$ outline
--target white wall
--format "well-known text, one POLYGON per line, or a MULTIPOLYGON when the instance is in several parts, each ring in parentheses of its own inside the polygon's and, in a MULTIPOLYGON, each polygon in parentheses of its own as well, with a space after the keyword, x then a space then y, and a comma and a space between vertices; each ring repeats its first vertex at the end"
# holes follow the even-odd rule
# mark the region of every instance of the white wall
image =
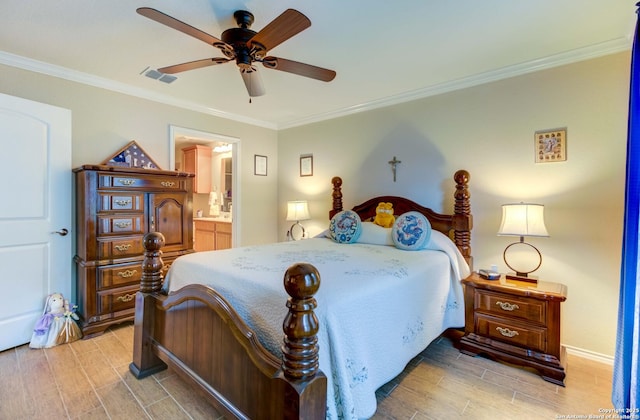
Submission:
POLYGON ((66 108, 72 110, 72 163, 74 167, 86 164, 98 164, 134 139, 154 160, 162 169, 169 169, 169 126, 172 125, 239 138, 241 145, 240 168, 242 201, 239 205, 241 226, 240 243, 246 245, 273 242, 277 236, 277 227, 273 221, 277 219, 277 181, 276 170, 272 170, 267 177, 253 175, 253 155, 257 154, 269 156, 270 168, 277 168, 277 132, 275 131, 162 104, 7 66, 0 65, 0 92, 66 108))
POLYGON ((626 132, 630 57, 628 53, 621 53, 368 112, 281 131, 279 135, 279 234, 281 239, 288 227, 284 220, 287 200, 308 199, 313 220, 304 224, 314 235, 327 227, 327 215, 331 205, 330 178, 336 175, 343 177, 344 204, 347 208, 375 195, 404 195, 440 211, 451 212, 454 183, 451 177, 457 169, 466 168, 471 174, 470 190, 474 224, 472 244, 476 268, 497 264, 501 271, 507 270, 502 258, 503 249, 515 238, 496 236, 501 216, 500 204, 517 201, 530 201, 544 204, 550 238, 531 238, 531 242, 541 250, 544 260, 538 273, 542 280, 561 282, 568 286, 569 296, 563 305, 562 342, 566 345, 607 356, 614 355, 617 312, 624 188, 626 132), (535 130, 568 127, 567 162, 535 164, 533 139, 535 130), (314 159, 314 176, 302 178, 298 174, 299 155, 312 152, 314 159), (389 162, 394 156, 403 162, 398 167, 397 183, 393 183, 389 162))
POLYGON ((282 240, 288 227, 285 218, 287 200, 308 199, 313 220, 305 224, 313 235, 326 227, 330 202, 330 177, 342 175, 345 207, 350 207, 373 195, 402 194, 441 211, 452 212, 453 173, 462 167, 470 171, 474 227, 472 243, 476 268, 496 263, 503 271, 502 252, 511 239, 495 236, 500 219, 500 204, 527 199, 545 204, 547 225, 552 237, 531 240, 544 254, 544 263, 539 272, 542 279, 567 283, 570 297, 563 305, 562 336, 563 344, 610 356, 614 353, 619 276, 628 93, 629 53, 621 53, 387 108, 277 132, 1 65, 0 92, 71 109, 73 117, 73 166, 100 162, 134 139, 163 167, 169 169, 169 124, 241 138, 241 244, 248 245, 282 240), (568 161, 560 163, 534 164, 533 133, 538 129, 568 127, 568 161), (314 155, 314 177, 299 177, 299 156, 310 153, 314 155), (268 155, 268 176, 253 176, 253 154, 268 155), (397 183, 393 183, 388 162, 395 155, 400 161, 397 183))

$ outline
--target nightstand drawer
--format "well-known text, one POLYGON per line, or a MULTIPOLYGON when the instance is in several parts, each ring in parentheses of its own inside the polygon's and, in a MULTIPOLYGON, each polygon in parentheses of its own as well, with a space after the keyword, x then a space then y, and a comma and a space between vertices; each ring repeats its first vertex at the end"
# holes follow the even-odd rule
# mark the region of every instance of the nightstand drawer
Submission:
POLYGON ((497 340, 530 349, 535 351, 546 352, 547 332, 546 328, 538 328, 530 326, 521 325, 502 318, 491 317, 480 314, 476 314, 476 330, 478 334, 497 340))
POLYGON ((493 314, 500 316, 514 318, 519 318, 535 322, 544 326, 546 325, 546 301, 521 297, 513 296, 481 290, 476 291, 474 306, 476 310, 493 314))

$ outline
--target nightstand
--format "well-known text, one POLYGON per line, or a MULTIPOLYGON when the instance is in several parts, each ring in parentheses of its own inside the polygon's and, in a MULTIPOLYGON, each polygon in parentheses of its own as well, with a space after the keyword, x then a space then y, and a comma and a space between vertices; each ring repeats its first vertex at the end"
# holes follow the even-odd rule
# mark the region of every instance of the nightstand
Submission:
POLYGON ((465 333, 459 342, 461 352, 473 356, 482 353, 494 359, 536 369, 546 381, 564 386, 566 359, 566 350, 560 344, 560 306, 567 296, 567 289, 565 285, 541 281, 534 283, 507 279, 503 276, 498 280, 485 280, 475 273, 462 281, 465 288, 465 333))

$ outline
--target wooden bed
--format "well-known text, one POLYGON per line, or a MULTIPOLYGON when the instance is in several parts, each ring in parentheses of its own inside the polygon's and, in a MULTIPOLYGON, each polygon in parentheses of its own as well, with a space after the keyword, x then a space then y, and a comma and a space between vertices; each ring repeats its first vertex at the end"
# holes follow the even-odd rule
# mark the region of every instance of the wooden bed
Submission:
MULTIPOLYGON (((320 287, 320 275, 312 265, 303 263, 292 265, 284 274, 284 287, 290 297, 287 302, 282 302, 289 310, 283 322, 282 360, 263 348, 257 337, 228 302, 212 288, 201 285, 190 285, 168 295, 162 291, 163 281, 161 251, 164 240, 161 233, 149 233, 144 238, 145 254, 140 290, 136 297, 133 359, 129 369, 139 379, 170 367, 204 394, 216 409, 229 418, 266 419, 325 419, 328 380, 319 368, 317 339, 318 323, 314 310, 317 305, 314 295, 320 287)), ((468 187, 469 176, 468 171, 460 170, 455 173, 454 214, 439 214, 408 199, 391 196, 376 197, 352 208, 365 220, 372 218, 379 201, 392 202, 397 215, 410 211, 418 211, 426 215, 434 229, 443 232, 451 238, 467 262, 471 265, 470 235, 472 224, 468 187)), ((331 217, 342 210, 342 180, 337 176, 333 180, 331 217)))

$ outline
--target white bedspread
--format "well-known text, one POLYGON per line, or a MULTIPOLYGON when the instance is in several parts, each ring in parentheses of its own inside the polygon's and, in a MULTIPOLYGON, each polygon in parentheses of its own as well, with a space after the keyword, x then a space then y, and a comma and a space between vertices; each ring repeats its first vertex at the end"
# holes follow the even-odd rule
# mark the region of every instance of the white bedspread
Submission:
POLYGON ((167 277, 170 292, 189 284, 198 283, 211 286, 226 298, 252 329, 256 331, 264 346, 276 355, 281 355, 282 323, 287 312, 283 276, 289 266, 298 262, 309 262, 317 268, 321 277, 321 285, 316 297, 318 304, 316 311, 319 322, 320 369, 326 374, 328 381, 327 419, 354 419, 372 417, 376 408, 375 390, 402 372, 406 364, 447 328, 464 326, 464 305, 460 279, 469 274, 468 266, 451 241, 435 232, 430 247, 440 250, 403 251, 391 246, 360 244, 338 244, 327 238, 314 238, 306 240, 191 254, 178 258, 172 265, 167 277))

